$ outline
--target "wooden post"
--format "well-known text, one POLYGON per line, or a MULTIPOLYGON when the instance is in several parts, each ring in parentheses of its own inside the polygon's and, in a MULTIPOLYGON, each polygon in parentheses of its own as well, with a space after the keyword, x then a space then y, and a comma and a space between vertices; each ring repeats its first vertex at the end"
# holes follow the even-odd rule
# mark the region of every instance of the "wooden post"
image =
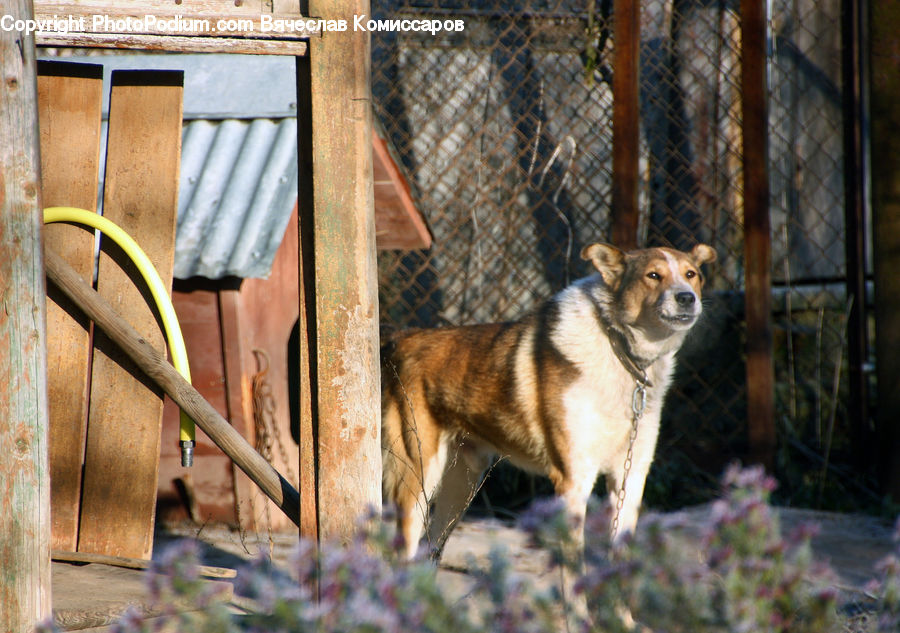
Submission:
MULTIPOLYGON (((15 633, 29 633, 37 621, 50 615, 50 490, 48 456, 48 423, 46 375, 45 289, 42 254, 42 216, 35 50, 32 35, 6 29, 0 30, 0 497, 4 500, 0 517, 0 630, 15 633)), ((14 0, 4 3, 3 12, 15 20, 33 18, 30 0, 14 0)))
POLYGON ((307 539, 318 540, 318 503, 316 429, 317 414, 315 405, 317 397, 314 387, 316 380, 315 368, 316 348, 314 226, 312 210, 314 206, 313 184, 312 116, 311 73, 309 56, 296 58, 298 106, 298 250, 299 314, 298 318, 299 342, 299 415, 299 450, 300 535, 307 539))
POLYGON ((896 352, 900 347, 900 277, 897 273, 900 262, 900 143, 897 132, 900 126, 900 61, 896 53, 896 26, 900 16, 900 0, 872 0, 870 28, 871 92, 871 153, 872 202, 874 221, 876 319, 878 402, 878 437, 881 477, 884 489, 895 501, 900 500, 900 392, 900 356, 896 352))
POLYGON ((741 0, 742 109, 745 254, 745 306, 747 334, 747 393, 748 437, 751 460, 772 467, 775 447, 773 343, 772 335, 771 262, 767 142, 768 129, 766 75, 766 3, 761 0, 741 0))
POLYGON ((613 166, 611 222, 611 241, 620 248, 631 249, 637 245, 638 218, 639 144, 640 111, 639 104, 639 82, 640 0, 615 0, 613 11, 614 34, 613 89, 613 166))
MULTIPOLYGON (((301 267, 302 295, 310 299, 308 257, 313 256, 315 275, 315 355, 309 354, 314 371, 309 379, 315 390, 313 430, 316 440, 317 527, 319 539, 348 539, 355 530, 357 519, 370 506, 381 507, 380 394, 377 292, 372 177, 370 65, 370 39, 367 31, 353 29, 354 16, 371 16, 367 0, 315 0, 309 3, 309 14, 326 19, 345 19, 350 27, 344 32, 332 32, 310 40, 308 82, 311 131, 312 171, 310 179, 302 147, 311 140, 301 138, 300 180, 301 248, 305 262, 301 267), (314 253, 309 253, 309 213, 312 217, 314 253)), ((299 136, 311 132, 302 122, 298 127, 299 136)), ((303 64, 299 64, 298 81, 303 81, 303 64)), ((301 314, 309 315, 308 306, 301 305, 301 314)), ((307 338, 311 328, 307 321, 307 338)))

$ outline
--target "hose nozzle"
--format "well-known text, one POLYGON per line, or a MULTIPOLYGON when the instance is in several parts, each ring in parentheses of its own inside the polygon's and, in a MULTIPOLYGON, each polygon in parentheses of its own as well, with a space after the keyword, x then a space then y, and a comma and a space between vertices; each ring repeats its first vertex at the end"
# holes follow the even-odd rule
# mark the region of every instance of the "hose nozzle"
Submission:
POLYGON ((192 467, 193 463, 195 440, 184 440, 179 442, 181 449, 181 463, 182 467, 192 467))

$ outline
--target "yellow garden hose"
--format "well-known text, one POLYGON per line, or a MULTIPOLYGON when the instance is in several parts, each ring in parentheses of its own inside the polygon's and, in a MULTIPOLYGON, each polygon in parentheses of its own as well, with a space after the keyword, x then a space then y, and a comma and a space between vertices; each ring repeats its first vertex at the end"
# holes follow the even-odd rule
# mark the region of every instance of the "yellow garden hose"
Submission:
MULTIPOLYGON (((190 383, 191 379, 185 343, 170 297, 156 269, 146 254, 128 234, 113 222, 93 212, 73 207, 52 207, 44 209, 44 223, 69 222, 85 225, 97 230, 114 241, 130 258, 138 269, 149 288, 161 318, 175 369, 190 383)), ((193 450, 195 443, 195 426, 193 420, 182 410, 180 421, 180 442, 182 453, 182 466, 191 466, 193 461, 193 450)))

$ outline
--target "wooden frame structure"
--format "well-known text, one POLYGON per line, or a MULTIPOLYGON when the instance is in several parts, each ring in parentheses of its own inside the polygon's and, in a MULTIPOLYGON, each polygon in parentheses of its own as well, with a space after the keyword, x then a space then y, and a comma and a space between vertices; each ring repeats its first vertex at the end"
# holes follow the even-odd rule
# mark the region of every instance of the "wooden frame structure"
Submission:
POLYGON ((370 505, 380 506, 380 455, 378 325, 373 204, 369 34, 353 28, 354 17, 369 14, 366 0, 315 0, 309 3, 308 15, 349 25, 345 30, 324 33, 262 32, 262 21, 282 19, 297 25, 301 17, 297 0, 176 0, 126 1, 86 0, 46 1, 16 0, 4 6, 8 15, 24 27, 0 33, 0 127, 3 140, 0 179, 0 412, 0 484, 9 505, 0 520, 0 549, 6 570, 0 585, 0 630, 24 632, 50 613, 50 542, 45 310, 35 45, 163 50, 174 52, 225 52, 291 55, 297 57, 300 234, 301 322, 301 534, 317 538, 343 538, 351 534, 357 514, 370 505), (35 34, 25 28, 36 18, 43 21, 43 30, 35 34), (216 29, 221 21, 234 21, 235 29, 216 29))

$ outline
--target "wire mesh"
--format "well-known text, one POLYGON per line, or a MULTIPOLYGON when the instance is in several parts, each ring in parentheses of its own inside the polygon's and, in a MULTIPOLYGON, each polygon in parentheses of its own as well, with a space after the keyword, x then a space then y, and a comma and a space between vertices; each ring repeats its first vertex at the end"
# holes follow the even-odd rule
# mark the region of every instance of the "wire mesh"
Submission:
MULTIPOLYGON (((450 17, 464 20, 464 31, 437 35, 411 32, 373 33, 373 91, 376 114, 399 153, 417 202, 432 230, 435 244, 427 251, 381 253, 379 261, 382 320, 398 327, 472 323, 514 319, 589 270, 578 255, 585 243, 609 240, 612 127, 612 0, 460 0, 456 2, 375 0, 371 8, 375 17, 450 17)), ((720 258, 707 276, 705 323, 682 353, 676 384, 667 401, 657 460, 646 492, 650 504, 671 506, 704 498, 714 488, 723 465, 744 453, 747 423, 743 338, 743 215, 739 16, 736 2, 643 1, 640 52, 641 160, 639 244, 688 248, 699 240, 715 246, 720 258)), ((820 505, 839 477, 830 476, 849 431, 840 377, 846 364, 844 328, 846 321, 840 56, 840 3, 836 0, 775 0, 771 3, 769 141, 780 475, 789 480, 788 494, 820 505)))

